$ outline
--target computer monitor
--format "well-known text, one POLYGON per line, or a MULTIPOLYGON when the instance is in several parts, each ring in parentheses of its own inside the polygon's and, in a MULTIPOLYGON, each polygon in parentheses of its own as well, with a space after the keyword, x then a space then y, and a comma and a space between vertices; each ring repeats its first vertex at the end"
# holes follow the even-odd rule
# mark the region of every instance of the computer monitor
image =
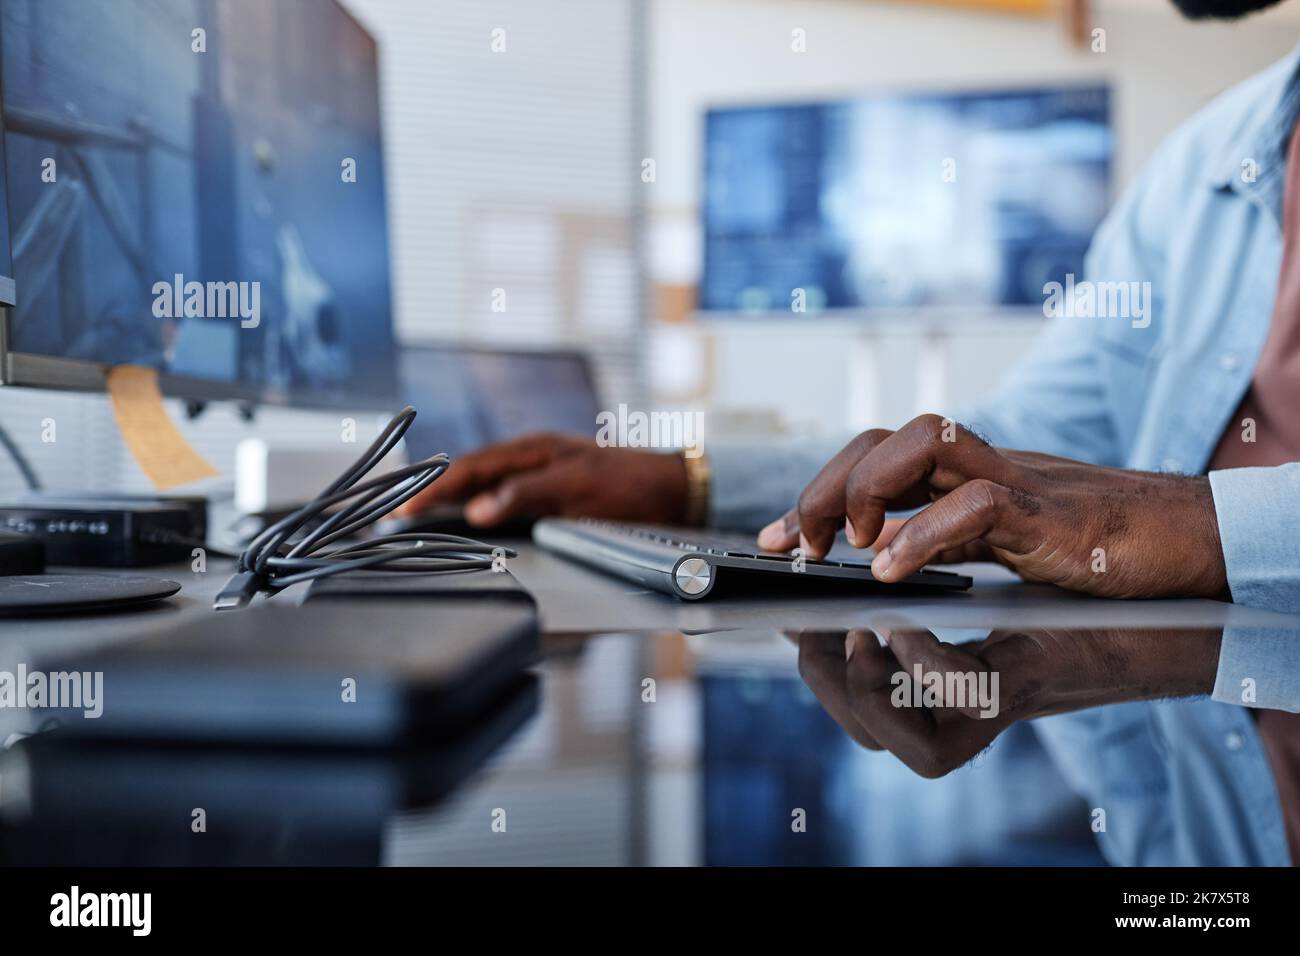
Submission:
POLYGON ((405 435, 409 459, 445 452, 454 457, 486 445, 540 430, 594 437, 600 408, 588 360, 582 352, 563 350, 511 350, 449 345, 406 346, 401 350, 400 375, 403 399, 420 413, 405 435))
POLYGON ((126 363, 157 367, 166 393, 203 400, 224 398, 307 406, 390 407, 395 381, 376 42, 336 0, 0 0, 5 179, 15 299, 0 337, 0 381, 44 387, 103 388, 105 366, 126 363))
MULTIPOLYGON (((0 135, 0 311, 5 306, 12 306, 15 301, 15 285, 11 255, 10 232, 6 204, 4 200, 6 192, 6 173, 3 135, 0 135)), ((3 315, 0 315, 0 369, 3 365, 5 334, 3 315)), ((0 371, 0 383, 4 378, 2 370, 0 371)))
POLYGON ((1109 205, 1112 152, 1108 88, 1096 85, 987 92, 887 94, 840 102, 716 109, 706 115, 703 211, 704 271, 700 287, 700 308, 712 312, 810 314, 823 310, 950 309, 956 317, 971 310, 1042 306, 1045 284, 1081 272, 1084 251, 1109 205))

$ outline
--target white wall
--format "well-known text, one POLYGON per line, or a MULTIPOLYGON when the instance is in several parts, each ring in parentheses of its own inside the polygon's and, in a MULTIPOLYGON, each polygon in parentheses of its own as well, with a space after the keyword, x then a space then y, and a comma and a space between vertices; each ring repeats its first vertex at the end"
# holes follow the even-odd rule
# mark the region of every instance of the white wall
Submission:
POLYGON ((627 397, 636 386, 632 349, 639 320, 632 223, 639 179, 634 149, 638 122, 635 0, 345 0, 380 43, 382 100, 397 332, 404 341, 453 339, 504 344, 582 345, 596 356, 601 382, 610 393, 627 397), (492 309, 496 289, 507 293, 503 312, 492 309), (500 30, 501 44, 494 53, 493 35, 500 30))
MULTIPOLYGON (((1114 91, 1118 178, 1123 185, 1167 132, 1221 90, 1288 53, 1300 38, 1300 3, 1293 3, 1237 24, 1188 23, 1164 0, 1096 0, 1094 24, 1106 30, 1104 54, 1070 47, 1061 21, 958 11, 914 3, 859 0, 651 0, 649 153, 657 162, 657 182, 649 194, 651 220, 660 224, 656 270, 671 282, 690 279, 698 235, 689 234, 700 190, 702 114, 710 106, 838 98, 879 89, 953 89, 1075 80, 1107 79, 1114 91), (807 53, 791 52, 791 30, 806 30, 807 53)), ((928 343, 897 321, 886 338, 865 332, 862 326, 820 321, 812 337, 803 321, 779 319, 757 325, 746 320, 706 323, 702 332, 713 340, 713 383, 707 407, 782 410, 795 428, 814 420, 824 429, 896 424, 923 410, 952 407, 985 391, 1035 334, 1036 323, 979 320, 928 343), (940 369, 944 353, 961 358, 940 369)))

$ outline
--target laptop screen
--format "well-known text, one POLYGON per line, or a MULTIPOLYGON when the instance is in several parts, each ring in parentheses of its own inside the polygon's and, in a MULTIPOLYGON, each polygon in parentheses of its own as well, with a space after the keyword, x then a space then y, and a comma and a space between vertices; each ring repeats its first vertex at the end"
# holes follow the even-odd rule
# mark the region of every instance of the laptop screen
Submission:
POLYGON ((482 446, 542 430, 593 437, 599 406, 586 356, 568 351, 503 351, 471 348, 421 346, 403 348, 399 360, 403 400, 419 413, 405 437, 410 460, 444 452, 454 457, 482 446))

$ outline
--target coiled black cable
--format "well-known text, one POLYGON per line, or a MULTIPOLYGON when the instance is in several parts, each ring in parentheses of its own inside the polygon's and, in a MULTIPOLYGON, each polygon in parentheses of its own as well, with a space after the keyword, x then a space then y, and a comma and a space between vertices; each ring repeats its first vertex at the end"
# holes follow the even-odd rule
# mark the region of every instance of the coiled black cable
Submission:
POLYGON ((272 593, 302 582, 355 571, 376 570, 417 573, 459 573, 492 568, 498 557, 516 557, 515 551, 455 535, 427 533, 405 533, 380 536, 331 549, 333 543, 361 531, 423 490, 445 472, 451 460, 442 453, 391 471, 367 481, 361 480, 392 451, 416 417, 416 410, 408 405, 397 414, 354 464, 312 501, 263 530, 239 556, 238 569, 214 601, 215 610, 242 608, 260 591, 272 593))

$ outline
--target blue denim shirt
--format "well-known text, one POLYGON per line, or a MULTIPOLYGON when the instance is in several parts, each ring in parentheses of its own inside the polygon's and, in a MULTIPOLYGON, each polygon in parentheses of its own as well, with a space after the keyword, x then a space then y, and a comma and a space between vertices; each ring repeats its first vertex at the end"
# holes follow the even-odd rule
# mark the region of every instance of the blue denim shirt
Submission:
MULTIPOLYGON (((1167 138, 1097 232, 1082 277, 1091 282, 1150 283, 1151 298, 1142 317, 1053 318, 1031 351, 986 402, 957 416, 998 446, 1034 450, 1125 468, 1203 473, 1249 385, 1270 325, 1282 250, 1281 222, 1287 145, 1300 111, 1300 50, 1216 99, 1167 138)), ((1033 722, 1042 742, 1072 785, 1107 816, 1099 844, 1111 863, 1149 865, 1289 864, 1280 808, 1266 756, 1244 704, 1300 711, 1300 624, 1297 630, 1227 627, 1213 699, 1115 705, 1033 722), (1258 689, 1254 701, 1242 698, 1245 677, 1258 689)), ((1299 462, 1276 467, 1221 470, 1209 475, 1233 602, 1243 605, 1300 615, 1300 466, 1299 462)), ((788 508, 806 482, 844 442, 807 443, 780 456, 716 444, 709 449, 714 475, 712 517, 718 525, 757 526, 788 508)))

